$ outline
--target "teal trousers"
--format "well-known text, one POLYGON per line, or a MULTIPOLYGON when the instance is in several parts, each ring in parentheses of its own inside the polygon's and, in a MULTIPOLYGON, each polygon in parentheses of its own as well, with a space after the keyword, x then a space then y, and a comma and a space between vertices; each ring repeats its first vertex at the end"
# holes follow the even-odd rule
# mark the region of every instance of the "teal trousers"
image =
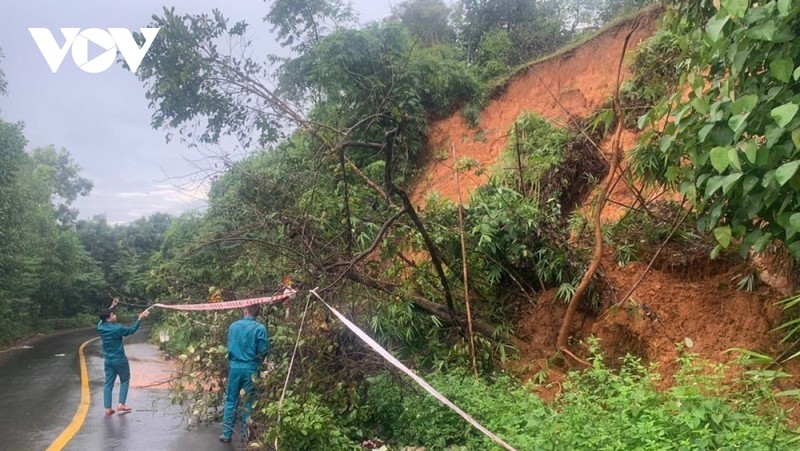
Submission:
POLYGON ((228 439, 232 437, 235 424, 240 391, 244 390, 242 421, 242 429, 243 435, 246 430, 247 422, 252 406, 253 380, 257 373, 257 370, 245 369, 231 369, 229 373, 226 393, 226 397, 223 420, 223 430, 221 438, 228 439))
POLYGON ((120 380, 119 404, 125 404, 128 392, 130 379, 130 369, 128 359, 124 360, 105 360, 104 366, 105 372, 104 395, 104 408, 111 408, 112 400, 112 390, 118 376, 120 380))

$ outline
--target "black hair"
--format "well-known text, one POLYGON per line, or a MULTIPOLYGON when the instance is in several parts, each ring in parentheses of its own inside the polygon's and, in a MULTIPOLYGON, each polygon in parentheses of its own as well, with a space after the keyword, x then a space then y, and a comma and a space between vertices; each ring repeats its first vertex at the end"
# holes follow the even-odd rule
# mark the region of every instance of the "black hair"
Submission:
POLYGON ((100 320, 105 321, 107 321, 110 316, 114 313, 114 309, 104 309, 100 312, 99 316, 100 320))
POLYGON ((255 317, 259 314, 260 310, 260 306, 259 304, 256 304, 245 307, 244 308, 244 309, 247 313, 250 316, 255 317))

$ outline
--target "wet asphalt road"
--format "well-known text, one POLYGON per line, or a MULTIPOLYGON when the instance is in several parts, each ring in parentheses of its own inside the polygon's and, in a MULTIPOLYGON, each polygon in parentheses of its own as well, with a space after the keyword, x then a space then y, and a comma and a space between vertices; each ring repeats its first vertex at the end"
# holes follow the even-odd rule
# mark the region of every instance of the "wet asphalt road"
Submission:
MULTIPOLYGON (((80 375, 78 349, 83 342, 98 335, 94 329, 56 333, 31 342, 28 346, 0 353, 0 449, 20 451, 29 450, 45 450, 71 422, 80 402, 80 375)), ((162 387, 136 388, 133 376, 127 403, 134 411, 123 415, 104 416, 102 403, 103 363, 100 343, 96 340, 85 347, 85 352, 90 382, 91 401, 89 411, 81 428, 67 445, 65 450, 229 450, 244 447, 243 443, 224 445, 217 441, 220 428, 219 424, 188 429, 179 407, 170 405, 168 391, 162 387)), ((135 335, 126 339, 125 346, 133 372, 161 358, 157 348, 146 343, 149 331, 143 326, 135 335)), ((117 404, 118 383, 114 391, 113 407, 117 404)))

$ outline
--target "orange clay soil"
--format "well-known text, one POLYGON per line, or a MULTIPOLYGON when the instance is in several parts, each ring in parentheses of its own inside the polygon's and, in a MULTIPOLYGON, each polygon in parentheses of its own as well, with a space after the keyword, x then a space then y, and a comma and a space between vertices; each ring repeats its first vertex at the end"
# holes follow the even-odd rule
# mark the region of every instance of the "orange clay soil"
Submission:
MULTIPOLYGON (((760 281, 753 292, 739 291, 735 285, 746 269, 741 263, 708 260, 708 250, 687 257, 686 251, 670 245, 663 252, 660 265, 655 265, 632 295, 635 305, 600 316, 579 311, 572 327, 573 337, 597 336, 611 366, 627 353, 641 356, 648 362, 659 362, 667 384, 676 367, 677 343, 684 343, 687 337, 693 342, 692 352, 714 362, 728 362, 736 356, 724 351, 738 347, 776 356, 784 352, 780 333, 771 331, 782 321, 780 308, 773 304, 784 296, 760 281)), ((518 115, 527 111, 536 112, 556 125, 565 125, 571 120, 564 109, 577 119, 587 117, 610 100, 614 88, 616 65, 619 60, 624 37, 633 26, 633 19, 618 24, 578 47, 531 65, 511 78, 501 93, 495 96, 481 114, 478 129, 469 129, 460 112, 430 125, 428 152, 420 158, 421 173, 412 190, 412 202, 422 207, 428 195, 434 192, 454 201, 457 195, 450 146, 455 145, 458 157, 470 157, 488 169, 496 162, 507 141, 509 129, 518 115), (558 105, 545 86, 555 95, 563 107, 558 105)), ((545 360, 553 355, 558 331, 566 309, 565 302, 554 300, 555 289, 543 294, 521 319, 517 331, 526 344, 521 350, 520 366, 529 377, 547 366, 545 360)), ((606 247, 601 267, 609 285, 604 292, 601 311, 614 304, 638 279, 648 262, 634 262, 621 269, 616 263, 613 250, 606 247)), ((637 19, 638 26, 632 36, 629 52, 655 32, 658 10, 650 10, 637 19)), ((489 180, 487 176, 470 173, 461 177, 462 195, 466 200, 470 191, 489 180)), ((635 197, 628 187, 619 182, 609 198, 624 205, 632 205, 635 197)), ((604 222, 618 221, 626 210, 615 203, 608 203, 601 214, 604 222)), ((623 151, 628 152, 636 142, 637 134, 626 131, 622 138, 623 151)), ((675 194, 644 192, 646 198, 680 200, 675 194)), ((559 382, 564 370, 550 366, 550 381, 559 382)), ((782 388, 798 387, 798 377, 782 382, 782 388)), ((785 368, 796 375, 800 373, 800 360, 785 368)), ((559 383, 547 393, 544 389, 541 394, 547 399, 557 391, 559 383)), ((607 141, 599 144, 605 156, 611 152, 607 141)), ((585 214, 596 192, 582 206, 585 214)), ((582 354, 581 346, 573 343, 573 349, 582 354)))
MULTIPOLYGON (((535 112, 555 124, 567 126, 573 118, 578 119, 588 116, 611 99, 614 89, 617 65, 621 55, 623 39, 633 26, 635 20, 628 20, 610 28, 582 45, 531 65, 512 76, 500 94, 496 95, 482 112, 477 130, 468 128, 461 111, 433 124, 429 127, 428 152, 421 156, 421 175, 413 187, 411 197, 415 205, 423 205, 428 194, 435 192, 451 200, 456 200, 455 178, 452 169, 451 146, 455 146, 457 157, 468 157, 479 162, 481 168, 488 168, 496 162, 506 144, 510 127, 518 116, 526 112, 535 112)), ((629 46, 629 52, 655 32, 657 25, 656 11, 652 11, 639 18, 629 46)), ((488 176, 468 173, 461 177, 462 194, 465 198, 476 186, 486 183, 488 176)))

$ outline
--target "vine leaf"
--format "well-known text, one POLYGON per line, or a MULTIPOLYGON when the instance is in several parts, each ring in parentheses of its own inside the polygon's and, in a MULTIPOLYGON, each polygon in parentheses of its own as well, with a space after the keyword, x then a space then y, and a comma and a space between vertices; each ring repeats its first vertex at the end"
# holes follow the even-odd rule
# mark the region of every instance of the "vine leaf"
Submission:
POLYGON ((796 173, 800 164, 800 160, 796 160, 782 165, 775 171, 775 180, 782 186, 786 184, 796 173))
POLYGON ((790 81, 793 74, 794 66, 792 59, 780 59, 774 61, 770 63, 770 72, 773 77, 777 80, 786 83, 790 81))
POLYGON ((731 239, 731 230, 729 226, 722 226, 724 227, 719 227, 714 230, 714 235, 717 241, 723 249, 729 246, 731 239))
POLYGON ((733 17, 740 18, 744 17, 748 7, 749 0, 722 0, 720 3, 733 17))
POLYGON ((709 20, 706 26, 706 32, 713 42, 719 41, 723 26, 728 22, 730 15, 717 15, 709 20))
POLYGON ((780 106, 772 109, 770 115, 774 119, 778 126, 783 128, 790 123, 795 116, 799 107, 795 104, 790 102, 780 106))
POLYGON ((728 156, 728 148, 722 147, 716 147, 711 150, 710 155, 711 162, 713 167, 720 173, 724 172, 728 167, 730 163, 730 160, 728 156))

